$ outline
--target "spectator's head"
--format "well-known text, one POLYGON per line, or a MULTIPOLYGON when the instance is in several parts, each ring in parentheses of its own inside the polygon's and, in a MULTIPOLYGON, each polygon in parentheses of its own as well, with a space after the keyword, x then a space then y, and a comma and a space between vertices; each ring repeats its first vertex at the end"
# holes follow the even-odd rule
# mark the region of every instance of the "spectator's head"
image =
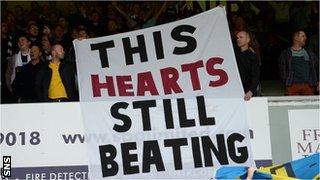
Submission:
POLYGON ((34 11, 36 10, 32 11, 26 10, 23 12, 23 18, 25 22, 28 22, 30 20, 35 20, 33 21, 37 22, 39 17, 38 11, 34 11))
POLYGON ((147 10, 142 8, 138 15, 141 20, 145 19, 147 14, 149 14, 147 13, 151 11, 152 10, 147 11, 147 10))
POLYGON ((18 42, 18 46, 21 51, 23 51, 28 50, 31 43, 28 38, 24 35, 23 35, 19 37, 18 42))
POLYGON ((37 24, 35 20, 31 20, 31 19, 27 21, 27 29, 28 31, 28 27, 32 24, 37 24))
POLYGON ((231 24, 234 25, 237 18, 239 16, 237 12, 232 12, 229 14, 228 21, 230 19, 231 24))
POLYGON ((58 21, 58 25, 59 25, 66 28, 68 25, 67 20, 66 22, 65 16, 64 18, 63 16, 59 18, 58 21))
POLYGON ((75 2, 69 2, 67 6, 68 13, 71 14, 78 12, 77 11, 77 7, 75 2))
POLYGON ((249 48, 250 38, 250 36, 248 32, 244 31, 239 31, 236 35, 237 40, 237 44, 241 49, 245 50, 249 48))
POLYGON ((39 10, 40 8, 40 7, 37 1, 31 1, 30 6, 32 11, 33 10, 39 10))
POLYGON ((73 27, 71 30, 71 38, 73 39, 77 39, 78 37, 78 28, 77 27, 73 27))
POLYGON ((87 31, 85 28, 79 28, 78 31, 78 40, 81 40, 89 38, 87 31))
POLYGON ((56 59, 60 60, 63 59, 65 54, 64 49, 60 44, 57 44, 53 45, 53 46, 51 50, 52 59, 56 59))
POLYGON ((100 16, 98 12, 93 12, 91 16, 92 22, 94 23, 98 23, 100 20, 100 16))
POLYGON ((51 11, 50 14, 49 19, 52 25, 53 24, 54 25, 58 23, 58 15, 55 11, 51 11))
POLYGON ((298 45, 296 46, 304 47, 305 45, 305 44, 307 37, 304 31, 302 30, 298 30, 294 32, 293 35, 292 39, 293 43, 293 45, 298 45))
POLYGON ((107 7, 107 13, 106 11, 107 17, 109 20, 112 19, 116 19, 117 17, 115 10, 114 11, 115 7, 114 9, 113 7, 110 3, 107 7))
POLYGON ((85 4, 86 3, 81 2, 78 8, 79 12, 82 14, 86 14, 87 10, 87 8, 85 4))
MULTIPOLYGON (((1 34, 8 34, 9 30, 8 26, 6 22, 1 22, 1 34)), ((2 37, 2 36, 1 35, 1 37, 2 37)))
POLYGON ((14 13, 15 12, 16 17, 22 18, 20 17, 23 15, 24 9, 21 7, 23 6, 17 5, 15 7, 14 13))
POLYGON ((6 17, 5 18, 5 19, 9 26, 10 25, 15 25, 15 21, 16 23, 14 15, 10 12, 8 12, 6 17))
POLYGON ((265 28, 265 24, 263 20, 264 19, 258 18, 256 24, 256 28, 257 30, 255 31, 261 32, 262 31, 266 31, 265 28))
POLYGON ((234 25, 235 30, 240 31, 245 29, 246 28, 246 24, 244 19, 242 18, 244 17, 239 16, 235 18, 234 25))
POLYGON ((252 3, 248 2, 245 2, 245 0, 242 4, 243 11, 245 11, 246 12, 252 10, 250 8, 250 4, 252 3))
POLYGON ((50 8, 48 4, 43 4, 42 8, 42 12, 44 15, 48 15, 50 11, 50 8))
POLYGON ((39 46, 35 44, 32 44, 30 50, 30 57, 32 61, 40 61, 42 55, 41 50, 39 46))
POLYGON ((132 13, 136 15, 139 15, 140 13, 140 4, 138 3, 133 3, 132 8, 132 13))
POLYGON ((64 28, 60 25, 56 25, 54 30, 54 34, 57 39, 58 40, 63 39, 64 33, 64 28))
POLYGON ((105 13, 103 12, 104 10, 104 6, 100 4, 98 4, 95 6, 95 10, 99 15, 105 13))
POLYGON ((109 22, 108 20, 108 31, 113 32, 117 31, 117 25, 115 21, 114 20, 110 20, 109 22))
POLYGON ((42 49, 47 52, 50 52, 51 48, 51 43, 48 36, 47 35, 43 35, 45 36, 42 36, 41 42, 42 46, 42 49))
POLYGON ((27 32, 30 37, 36 37, 40 34, 39 33, 38 27, 36 23, 31 23, 28 25, 27 32))

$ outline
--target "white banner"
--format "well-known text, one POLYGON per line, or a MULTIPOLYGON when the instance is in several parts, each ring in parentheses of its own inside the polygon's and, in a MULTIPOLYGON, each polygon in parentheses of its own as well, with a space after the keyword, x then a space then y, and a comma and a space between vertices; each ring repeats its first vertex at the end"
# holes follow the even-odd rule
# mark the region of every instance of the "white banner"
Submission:
POLYGON ((225 11, 221 8, 216 8, 199 15, 186 19, 163 25, 136 31, 104 37, 84 40, 80 41, 76 40, 74 41, 78 70, 81 99, 82 102, 86 101, 127 100, 128 98, 132 100, 154 98, 158 99, 167 98, 193 97, 204 94, 208 97, 219 98, 242 98, 243 92, 239 77, 231 41, 225 11))
POLYGON ((319 109, 296 109, 294 110, 288 110, 289 124, 290 129, 291 151, 293 160, 299 159, 315 153, 320 153, 320 130, 319 119, 320 113, 319 109))
POLYGON ((251 100, 245 102, 247 114, 248 124, 249 122, 252 151, 257 168, 258 167, 265 166, 263 167, 272 166, 271 138, 270 140, 270 127, 268 107, 268 99, 265 97, 255 97, 250 99, 251 100))
POLYGON ((215 168, 224 165, 253 165, 250 144, 250 140, 243 97, 243 91, 237 69, 225 13, 221 7, 214 9, 190 18, 163 25, 136 31, 104 37, 79 41, 74 41, 78 70, 81 105, 87 136, 107 137, 87 141, 89 157, 89 175, 90 179, 116 178, 210 178, 215 168))

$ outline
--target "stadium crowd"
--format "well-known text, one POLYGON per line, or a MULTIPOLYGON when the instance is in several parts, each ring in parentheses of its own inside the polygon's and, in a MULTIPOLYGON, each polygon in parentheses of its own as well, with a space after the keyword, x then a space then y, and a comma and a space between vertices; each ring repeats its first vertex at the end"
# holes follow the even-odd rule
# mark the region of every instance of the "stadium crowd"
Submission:
MULTIPOLYGON (((79 101, 79 96, 77 90, 74 49, 72 43, 74 39, 81 39, 105 36, 154 26, 193 16, 204 11, 197 1, 146 1, 142 2, 136 1, 122 1, 118 2, 110 1, 67 2, 68 11, 64 12, 56 8, 56 2, 51 1, 40 6, 37 1, 30 2, 30 11, 17 4, 12 11, 8 9, 8 2, 2 0, 1 5, 1 103, 46 102, 79 101)), ((249 91, 249 98, 260 94, 259 80, 282 80, 285 86, 292 89, 286 89, 286 95, 310 95, 319 93, 319 2, 300 1, 284 2, 262 1, 258 2, 242 1, 233 1, 226 4, 227 13, 231 35, 234 45, 239 69, 246 96, 249 91), (302 84, 310 89, 295 93, 297 87, 292 88, 292 84, 302 84), (240 63, 249 56, 257 63, 252 64, 251 61, 240 63), (296 71, 300 73, 291 73, 296 71)))

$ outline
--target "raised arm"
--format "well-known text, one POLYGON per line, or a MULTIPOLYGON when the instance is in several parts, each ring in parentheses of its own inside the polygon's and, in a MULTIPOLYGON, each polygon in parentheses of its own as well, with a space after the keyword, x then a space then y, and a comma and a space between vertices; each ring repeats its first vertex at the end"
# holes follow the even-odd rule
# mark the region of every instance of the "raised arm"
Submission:
POLYGON ((117 4, 118 3, 114 1, 111 3, 113 7, 115 7, 116 10, 129 21, 131 21, 132 20, 129 15, 122 10, 117 4))
POLYGON ((166 8, 166 6, 167 2, 165 1, 160 9, 154 16, 155 19, 157 20, 162 13, 166 8))

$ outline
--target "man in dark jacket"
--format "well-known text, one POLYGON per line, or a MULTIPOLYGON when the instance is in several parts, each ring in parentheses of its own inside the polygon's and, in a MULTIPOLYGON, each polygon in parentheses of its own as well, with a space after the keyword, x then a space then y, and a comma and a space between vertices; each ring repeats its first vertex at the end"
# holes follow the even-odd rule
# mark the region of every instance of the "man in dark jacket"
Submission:
POLYGON ((75 78, 74 69, 72 65, 68 63, 63 61, 65 53, 63 47, 57 44, 52 47, 51 53, 52 55, 52 60, 48 63, 41 69, 37 75, 36 84, 37 95, 40 101, 49 102, 54 102, 73 101, 75 98, 75 78))
POLYGON ((235 47, 235 51, 236 59, 241 79, 244 90, 245 95, 244 98, 246 101, 256 94, 256 90, 259 83, 260 77, 260 72, 259 61, 257 55, 254 51, 252 47, 250 45, 251 40, 252 42, 252 37, 250 37, 250 34, 246 31, 241 31, 236 34, 237 40, 237 47, 235 47))
POLYGON ((292 39, 293 41, 292 46, 282 51, 279 58, 279 65, 280 75, 285 86, 285 95, 313 95, 315 90, 319 91, 319 79, 317 73, 318 68, 319 70, 319 61, 316 55, 310 51, 304 48, 306 40, 306 35, 304 31, 300 30, 294 33, 292 39))
POLYGON ((40 47, 38 45, 34 44, 35 45, 31 45, 30 51, 30 55, 31 61, 27 64, 21 67, 19 71, 17 73, 14 81, 13 82, 13 90, 15 94, 16 94, 18 98, 18 102, 24 103, 28 103, 37 102, 37 97, 35 89, 35 82, 36 76, 39 71, 43 65, 43 63, 41 59, 41 55, 42 56, 40 47))

